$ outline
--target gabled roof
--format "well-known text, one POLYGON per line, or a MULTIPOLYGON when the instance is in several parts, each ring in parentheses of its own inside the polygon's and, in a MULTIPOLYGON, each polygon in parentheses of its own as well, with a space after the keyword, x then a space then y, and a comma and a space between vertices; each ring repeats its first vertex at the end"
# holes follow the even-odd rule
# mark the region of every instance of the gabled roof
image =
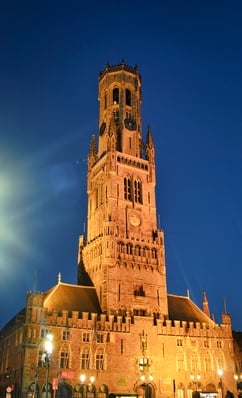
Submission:
POLYGON ((44 303, 44 307, 48 308, 48 310, 54 310, 61 311, 63 310, 96 313, 101 313, 101 309, 99 303, 95 288, 94 287, 74 285, 60 282, 51 289, 45 293, 44 303))
POLYGON ((167 299, 168 297, 168 312, 170 320, 178 320, 182 321, 214 324, 214 321, 205 314, 189 297, 185 296, 181 296, 168 294, 167 299))

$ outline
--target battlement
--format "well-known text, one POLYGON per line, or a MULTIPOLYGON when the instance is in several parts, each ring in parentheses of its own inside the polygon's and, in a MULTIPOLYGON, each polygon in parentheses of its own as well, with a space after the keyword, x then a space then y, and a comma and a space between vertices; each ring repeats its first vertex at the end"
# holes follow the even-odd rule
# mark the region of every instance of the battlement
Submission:
POLYGON ((138 74, 141 81, 141 77, 139 73, 138 72, 138 68, 136 64, 134 67, 126 65, 124 60, 122 60, 120 64, 114 65, 109 65, 108 61, 107 63, 104 70, 102 71, 100 71, 99 77, 99 81, 103 78, 106 73, 121 71, 123 70, 134 74, 138 74))

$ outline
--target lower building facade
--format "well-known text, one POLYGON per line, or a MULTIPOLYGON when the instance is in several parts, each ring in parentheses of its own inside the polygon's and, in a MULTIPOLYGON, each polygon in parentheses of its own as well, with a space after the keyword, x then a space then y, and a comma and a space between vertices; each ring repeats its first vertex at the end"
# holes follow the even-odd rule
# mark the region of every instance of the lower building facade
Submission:
MULTIPOLYGON (((76 291, 76 296, 80 299, 80 291, 86 290, 90 297, 90 289, 59 283, 51 291, 44 293, 28 293, 25 309, 10 321, 1 331, 0 353, 1 357, 0 388, 1 397, 12 398, 48 398, 57 396, 81 398, 104 398, 112 394, 119 396, 135 396, 147 398, 192 398, 194 391, 199 391, 202 396, 223 398, 228 389, 236 394, 233 341, 231 323, 229 314, 222 314, 222 323, 191 321, 171 319, 157 319, 154 315, 138 316, 123 313, 107 314, 81 311, 77 309, 60 309, 59 305, 63 305, 63 295, 68 297, 68 291, 76 291), (45 343, 50 333, 52 337, 52 347, 49 353, 45 343), (52 308, 55 302, 56 308, 52 308)), ((183 297, 184 302, 194 307, 199 315, 202 311, 198 309, 189 297, 183 297)), ((180 300, 181 297, 172 296, 172 301, 180 300)), ((74 306, 70 294, 70 305, 74 306)))

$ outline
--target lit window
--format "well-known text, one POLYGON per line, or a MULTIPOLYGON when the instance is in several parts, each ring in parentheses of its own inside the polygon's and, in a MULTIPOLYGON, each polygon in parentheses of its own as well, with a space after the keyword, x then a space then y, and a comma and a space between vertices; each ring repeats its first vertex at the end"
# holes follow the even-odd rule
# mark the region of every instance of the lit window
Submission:
POLYGON ((148 369, 150 366, 149 359, 147 358, 140 358, 139 361, 139 369, 140 371, 144 371, 148 369))

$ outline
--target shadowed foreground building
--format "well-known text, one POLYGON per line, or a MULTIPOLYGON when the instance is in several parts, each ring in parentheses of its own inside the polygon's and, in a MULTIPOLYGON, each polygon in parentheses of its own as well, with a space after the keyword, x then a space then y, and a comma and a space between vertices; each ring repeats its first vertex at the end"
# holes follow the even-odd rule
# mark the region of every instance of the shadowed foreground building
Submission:
POLYGON ((63 283, 59 274, 57 284, 47 292, 27 294, 26 307, 1 329, 0 352, 0 372, 1 398, 6 394, 6 387, 10 387, 12 397, 34 396, 50 398, 50 394, 67 397, 71 394, 76 398, 104 398, 111 393, 123 395, 134 394, 147 398, 164 397, 192 398, 192 391, 198 390, 209 398, 216 396, 223 397, 227 389, 234 391, 234 354, 231 322, 229 314, 222 314, 222 321, 220 325, 210 318, 208 303, 204 292, 203 297, 203 306, 200 310, 188 296, 167 294, 164 233, 157 225, 157 218, 155 188, 156 184, 155 149, 150 126, 147 130, 145 143, 142 139, 141 108, 141 77, 136 67, 130 67, 122 62, 115 66, 107 65, 99 77, 99 92, 98 97, 100 105, 98 143, 93 135, 88 157, 87 193, 88 197, 87 236, 80 236, 79 245, 77 286, 63 283), (53 335, 53 352, 46 363, 45 341, 48 331, 53 335))

